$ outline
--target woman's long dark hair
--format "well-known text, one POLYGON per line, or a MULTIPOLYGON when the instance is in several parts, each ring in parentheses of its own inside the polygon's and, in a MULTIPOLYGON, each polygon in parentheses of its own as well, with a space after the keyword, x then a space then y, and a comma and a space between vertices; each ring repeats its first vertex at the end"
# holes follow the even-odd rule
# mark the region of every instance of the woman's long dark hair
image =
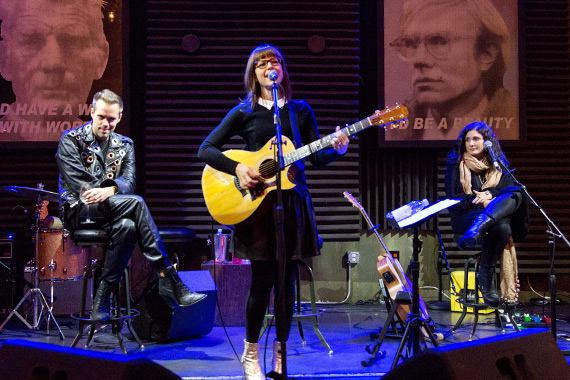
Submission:
MULTIPOLYGON (((492 146, 494 153, 498 160, 502 161, 506 168, 509 164, 502 150, 498 139, 490 126, 489 126, 484 122, 474 122, 467 125, 460 133, 453 148, 448 155, 448 163, 454 163, 459 162, 463 156, 463 154, 466 150, 466 141, 465 143, 466 136, 469 131, 475 130, 481 134, 485 141, 491 141, 493 145, 492 146)), ((492 159, 490 154, 485 148, 487 162, 491 164, 492 159)))
POLYGON ((279 86, 279 93, 285 97, 286 101, 292 101, 292 93, 290 79, 286 68, 285 61, 282 54, 278 48, 271 45, 265 44, 257 47, 250 53, 244 75, 244 84, 247 96, 241 103, 244 109, 249 109, 254 110, 257 106, 258 100, 261 96, 261 87, 257 79, 255 72, 255 66, 259 60, 274 57, 278 59, 281 65, 282 71, 282 80, 279 86))

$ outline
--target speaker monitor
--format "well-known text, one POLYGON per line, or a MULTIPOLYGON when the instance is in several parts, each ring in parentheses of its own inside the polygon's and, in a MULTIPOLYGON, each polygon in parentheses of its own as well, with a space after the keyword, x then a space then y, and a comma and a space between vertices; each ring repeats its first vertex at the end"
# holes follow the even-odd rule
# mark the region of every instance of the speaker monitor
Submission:
POLYGON ((13 243, 12 238, 4 238, 0 232, 0 259, 3 259, 1 260, 12 258, 13 252, 13 243))
POLYGON ((5 380, 70 380, 74 379, 91 380, 153 380, 157 379, 166 380, 181 380, 179 376, 149 359, 133 356, 125 356, 81 349, 64 347, 51 344, 34 342, 22 340, 6 340, 0 348, 0 379, 5 380))
POLYGON ((133 326, 140 337, 161 342, 167 341, 178 340, 205 335, 211 332, 214 324, 216 301, 216 287, 209 270, 199 270, 197 271, 182 271, 178 272, 182 281, 193 291, 206 294, 206 298, 195 304, 185 307, 178 307, 170 308, 164 301, 158 293, 158 281, 154 282, 145 290, 137 307, 141 314, 133 320, 133 326))
POLYGON ((493 379, 570 379, 570 368, 564 356, 550 332, 544 329, 533 329, 525 331, 492 337, 469 342, 451 344, 422 352, 416 355, 387 374, 382 380, 394 380, 398 379, 417 380, 423 379, 438 380, 470 380, 493 379))

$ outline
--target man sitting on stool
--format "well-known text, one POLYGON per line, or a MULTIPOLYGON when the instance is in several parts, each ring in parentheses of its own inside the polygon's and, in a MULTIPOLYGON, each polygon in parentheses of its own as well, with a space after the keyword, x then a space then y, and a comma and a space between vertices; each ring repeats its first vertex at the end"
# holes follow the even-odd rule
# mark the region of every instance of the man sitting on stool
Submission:
POLYGON ((133 141, 129 138, 113 132, 122 117, 123 105, 122 99, 112 91, 105 89, 95 94, 92 104, 90 122, 82 126, 67 131, 60 139, 56 158, 60 173, 59 178, 60 208, 64 215, 66 226, 72 229, 104 229, 110 237, 110 243, 105 260, 100 283, 93 302, 92 320, 110 320, 110 295, 118 284, 131 256, 135 243, 138 243, 144 255, 157 270, 159 277, 159 294, 171 305, 175 302, 180 306, 188 306, 202 300, 206 295, 192 292, 180 279, 175 268, 169 263, 168 256, 156 226, 144 200, 140 196, 133 195, 135 187, 135 157, 133 141), (87 184, 88 190, 81 190, 87 184))

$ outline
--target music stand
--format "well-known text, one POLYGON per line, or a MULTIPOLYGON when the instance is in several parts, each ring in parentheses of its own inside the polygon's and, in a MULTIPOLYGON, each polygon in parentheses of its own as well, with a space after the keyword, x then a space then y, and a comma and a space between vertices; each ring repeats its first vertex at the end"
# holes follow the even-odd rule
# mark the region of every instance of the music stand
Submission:
MULTIPOLYGON (((422 327, 428 335, 435 347, 439 346, 433 334, 425 319, 420 316, 419 303, 419 275, 420 271, 419 258, 419 252, 421 248, 418 229, 421 224, 430 217, 449 207, 450 207, 460 202, 460 200, 452 199, 445 199, 434 204, 404 219, 397 221, 393 219, 388 219, 388 224, 394 227, 401 228, 413 227, 413 253, 410 265, 412 276, 413 289, 412 300, 412 311, 408 316, 404 333, 399 347, 392 365, 392 369, 396 366, 400 358, 405 359, 409 358, 410 354, 414 355, 420 352, 420 330, 422 327), (402 354, 405 344, 407 344, 406 355, 402 354)), ((423 336, 421 337, 425 347, 425 342, 423 336)))
POLYGON ((0 333, 11 317, 15 315, 30 329, 38 329, 43 315, 46 320, 46 334, 49 335, 49 327, 50 321, 52 319, 59 332, 60 339, 64 341, 64 335, 53 314, 52 309, 48 303, 39 287, 38 268, 37 266, 39 258, 39 237, 41 210, 44 200, 52 200, 58 193, 49 192, 43 189, 43 185, 38 183, 38 189, 19 187, 15 186, 3 187, 2 190, 15 193, 22 196, 27 195, 31 192, 35 192, 37 196, 35 214, 35 244, 34 263, 32 272, 33 282, 33 287, 27 292, 0 326, 0 333), (33 324, 30 324, 17 310, 24 302, 30 296, 33 306, 33 324), (41 304, 41 309, 38 313, 38 304, 41 304))

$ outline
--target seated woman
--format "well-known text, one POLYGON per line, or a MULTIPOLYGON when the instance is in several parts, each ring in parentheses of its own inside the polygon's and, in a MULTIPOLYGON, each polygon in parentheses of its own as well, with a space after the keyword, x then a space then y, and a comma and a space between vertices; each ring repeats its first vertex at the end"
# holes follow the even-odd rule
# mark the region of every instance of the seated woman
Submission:
POLYGON ((445 184, 447 198, 461 199, 461 202, 449 209, 452 227, 455 234, 464 235, 459 244, 460 249, 472 248, 481 243, 481 257, 478 275, 478 284, 485 303, 496 308, 502 301, 492 283, 495 266, 501 254, 512 236, 516 241, 522 239, 528 230, 528 207, 520 187, 514 186, 511 176, 505 172, 508 162, 492 129, 485 122, 475 122, 466 126, 459 135, 454 147, 448 156, 445 184), (492 149, 500 163, 500 170, 495 168, 488 149, 492 149), (487 149, 484 145, 485 141, 490 141, 492 146, 487 149))

